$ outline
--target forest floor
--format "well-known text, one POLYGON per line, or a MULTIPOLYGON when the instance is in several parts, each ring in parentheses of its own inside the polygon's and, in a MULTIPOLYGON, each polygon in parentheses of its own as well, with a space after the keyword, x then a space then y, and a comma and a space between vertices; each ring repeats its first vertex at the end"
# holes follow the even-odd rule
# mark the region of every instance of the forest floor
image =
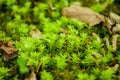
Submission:
POLYGON ((120 0, 0 0, 0 80, 120 80, 120 22, 120 0))

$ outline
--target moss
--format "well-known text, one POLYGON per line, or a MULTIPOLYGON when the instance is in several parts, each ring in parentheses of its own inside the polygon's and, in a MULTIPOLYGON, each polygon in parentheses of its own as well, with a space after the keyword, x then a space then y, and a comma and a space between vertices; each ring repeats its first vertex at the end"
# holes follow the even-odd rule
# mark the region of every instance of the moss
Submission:
MULTIPOLYGON (((97 25, 92 27, 85 24, 75 19, 69 19, 61 15, 61 10, 65 7, 70 5, 76 1, 78 1, 84 5, 91 7, 92 7, 92 9, 98 12, 103 13, 108 9, 101 6, 103 3, 109 1, 107 0, 98 0, 101 2, 96 2, 96 0, 61 0, 27 0, 19 0, 21 1, 15 0, 0 0, 0 35, 0 40, 8 40, 13 41, 14 45, 15 48, 19 50, 18 54, 19 54, 17 58, 12 59, 7 62, 2 59, 2 55, 0 52, 0 80, 11 80, 24 79, 29 76, 31 72, 35 72, 37 79, 38 80, 93 80, 113 80, 118 76, 119 72, 120 71, 116 71, 112 70, 112 67, 108 67, 111 69, 107 69, 107 66, 109 66, 111 62, 115 64, 120 64, 119 46, 117 50, 118 55, 112 54, 111 45, 106 45, 106 43, 104 39, 105 38, 109 39, 110 37, 107 30, 104 26, 100 25, 97 25), (29 33, 36 29, 41 33, 40 38, 37 38, 31 37, 29 33), (94 52, 95 52, 103 57, 100 58, 94 58, 97 56, 92 54, 94 52), (117 59, 116 62, 112 62, 113 57, 117 59), (94 36, 93 33, 97 33, 94 36), (99 10, 96 8, 100 8, 99 10)), ((108 6, 114 10, 114 7, 110 5, 112 5, 116 6, 117 0, 113 3, 108 6)), ((118 7, 116 10, 119 14, 119 12, 118 7)))

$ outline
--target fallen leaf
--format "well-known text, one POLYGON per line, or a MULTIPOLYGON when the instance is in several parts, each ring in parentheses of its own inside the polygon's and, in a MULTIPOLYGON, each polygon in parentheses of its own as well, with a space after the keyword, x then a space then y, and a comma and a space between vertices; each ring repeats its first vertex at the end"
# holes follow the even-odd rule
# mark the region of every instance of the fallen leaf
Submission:
POLYGON ((93 26, 97 24, 98 24, 103 21, 104 23, 104 19, 103 16, 93 11, 89 8, 87 7, 82 7, 77 5, 73 5, 69 7, 65 7, 62 11, 62 15, 67 17, 70 18, 75 18, 88 24, 91 26, 93 26))
POLYGON ((114 13, 115 12, 110 12, 110 18, 112 19, 118 23, 120 23, 120 16, 114 13))
POLYGON ((63 28, 60 29, 61 33, 66 34, 68 33, 67 30, 66 30, 63 28))
POLYGON ((118 25, 117 23, 115 27, 113 27, 112 32, 115 33, 120 32, 120 24, 118 22, 118 25))
POLYGON ((32 73, 28 76, 30 77, 28 77, 23 80, 37 80, 35 72, 30 72, 32 73))
POLYGON ((111 66, 106 66, 106 69, 113 69, 114 71, 118 71, 119 69, 119 64, 115 64, 114 66, 110 67, 111 66))
POLYGON ((95 59, 99 59, 102 58, 102 55, 94 51, 93 50, 92 55, 95 59))
POLYGON ((29 33, 31 37, 38 39, 40 39, 42 35, 42 33, 37 29, 33 29, 35 30, 30 31, 30 33, 29 33))
POLYGON ((119 70, 119 64, 117 64, 113 66, 112 69, 115 71, 119 70))
POLYGON ((4 61, 7 61, 14 58, 18 55, 18 50, 16 50, 15 47, 14 49, 11 41, 0 41, 0 52, 3 56, 4 61))

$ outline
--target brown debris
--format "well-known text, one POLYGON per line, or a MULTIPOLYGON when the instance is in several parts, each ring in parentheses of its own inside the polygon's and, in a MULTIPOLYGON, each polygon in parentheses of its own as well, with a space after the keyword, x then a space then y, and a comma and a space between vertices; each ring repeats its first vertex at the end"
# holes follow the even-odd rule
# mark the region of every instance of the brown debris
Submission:
POLYGON ((112 50, 114 53, 117 49, 117 39, 118 35, 116 34, 114 35, 112 35, 112 50))
POLYGON ((115 64, 112 68, 114 71, 118 71, 119 69, 119 64, 115 64))
POLYGON ((18 49, 17 51, 14 47, 13 49, 13 45, 11 41, 0 41, 0 52, 3 56, 4 61, 7 61, 14 58, 18 55, 18 49))
POLYGON ((113 27, 112 32, 115 33, 120 33, 120 24, 118 22, 118 25, 117 23, 115 27, 113 27))
POLYGON ((117 59, 115 57, 111 59, 109 66, 112 67, 115 65, 116 65, 117 61, 117 59))
POLYGON ((67 17, 70 18, 75 18, 86 23, 86 24, 90 24, 88 25, 93 26, 100 23, 101 22, 105 21, 104 20, 103 16, 102 16, 95 12, 90 9, 91 8, 86 7, 82 7, 78 5, 73 5, 69 7, 65 7, 62 11, 62 15, 67 17))
POLYGON ((37 29, 33 29, 35 30, 30 31, 29 35, 34 38, 39 39, 42 37, 42 33, 37 29))
POLYGON ((115 64, 115 65, 111 67, 109 66, 106 67, 106 69, 113 69, 114 71, 118 71, 119 69, 119 64, 115 64))
POLYGON ((97 59, 101 59, 102 57, 102 55, 97 52, 93 51, 92 54, 93 58, 97 59))
POLYGON ((28 76, 30 77, 28 77, 23 80, 37 80, 35 72, 30 72, 32 73, 28 76))
POLYGON ((110 18, 114 20, 115 21, 117 22, 115 23, 120 23, 120 16, 113 12, 110 12, 110 18))
POLYGON ((112 50, 114 53, 117 49, 117 45, 119 45, 118 41, 117 43, 117 38, 120 33, 120 16, 114 13, 115 12, 110 12, 109 15, 109 17, 105 17, 105 22, 104 22, 108 29, 110 35, 111 33, 112 37, 112 50))
POLYGON ((112 30, 111 32, 113 26, 115 23, 116 22, 112 19, 108 17, 105 17, 105 22, 104 22, 107 27, 108 30, 110 34, 112 34, 112 30))
POLYGON ((104 22, 108 29, 110 34, 120 33, 120 16, 114 13, 115 12, 110 12, 109 17, 103 17, 105 18, 105 22, 104 22))
POLYGON ((61 28, 60 31, 61 33, 66 34, 68 33, 67 30, 66 30, 63 28, 61 28))

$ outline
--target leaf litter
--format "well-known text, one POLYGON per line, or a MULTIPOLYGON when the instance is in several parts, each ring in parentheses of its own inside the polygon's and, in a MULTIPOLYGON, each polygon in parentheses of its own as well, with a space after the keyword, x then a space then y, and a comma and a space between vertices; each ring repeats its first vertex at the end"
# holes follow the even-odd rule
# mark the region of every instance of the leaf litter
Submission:
POLYGON ((35 72, 32 71, 30 75, 26 78, 23 80, 37 80, 35 72))
POLYGON ((39 39, 42 37, 42 33, 39 31, 40 30, 36 28, 36 29, 31 30, 29 34, 30 36, 34 38, 39 39))
POLYGON ((89 8, 88 7, 84 7, 77 5, 73 4, 75 5, 71 5, 70 7, 65 7, 62 11, 62 15, 67 17, 70 18, 75 18, 79 20, 84 22, 85 23, 91 25, 89 26, 93 26, 102 22, 104 22, 104 17, 101 15, 93 11, 89 8))
POLYGON ((120 16, 114 13, 115 12, 111 12, 109 13, 109 17, 104 16, 95 12, 91 9, 87 7, 83 7, 78 4, 76 4, 78 5, 74 4, 68 7, 63 8, 62 13, 63 16, 70 18, 74 18, 79 20, 85 23, 91 25, 89 26, 94 26, 101 23, 105 24, 105 26, 106 26, 108 30, 110 35, 112 35, 112 46, 113 52, 115 52, 117 48, 117 37, 116 35, 120 33, 120 16))
POLYGON ((2 55, 4 61, 9 61, 9 60, 14 58, 18 56, 18 50, 16 50, 13 46, 12 42, 10 41, 0 41, 0 52, 2 55))

